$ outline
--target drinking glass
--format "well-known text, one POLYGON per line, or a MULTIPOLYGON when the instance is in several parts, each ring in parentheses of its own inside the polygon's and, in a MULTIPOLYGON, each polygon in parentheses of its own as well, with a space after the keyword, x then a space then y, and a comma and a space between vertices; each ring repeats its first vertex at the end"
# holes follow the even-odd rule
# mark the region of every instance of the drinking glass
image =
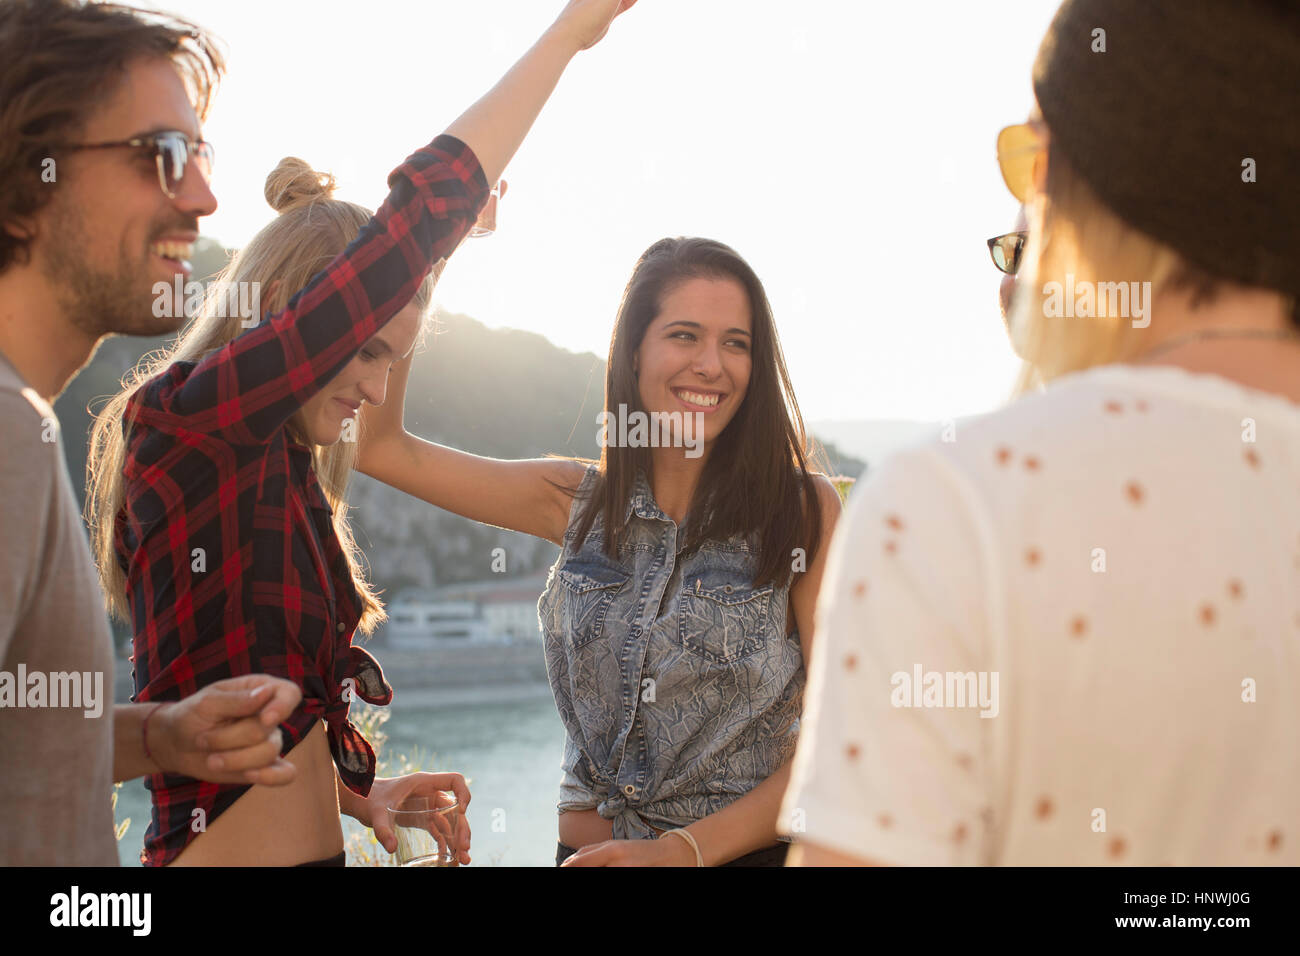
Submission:
POLYGON ((398 864, 403 867, 458 866, 456 836, 460 829, 462 811, 453 792, 441 791, 429 796, 408 796, 399 806, 388 808, 397 843, 398 864))

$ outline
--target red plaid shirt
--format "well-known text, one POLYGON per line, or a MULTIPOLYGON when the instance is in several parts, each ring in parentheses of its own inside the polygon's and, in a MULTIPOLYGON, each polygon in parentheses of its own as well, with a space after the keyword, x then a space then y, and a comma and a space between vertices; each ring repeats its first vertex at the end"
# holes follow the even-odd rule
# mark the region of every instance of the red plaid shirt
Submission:
MULTIPOLYGON (((389 177, 390 195, 356 240, 292 299, 284 312, 268 318, 201 362, 177 362, 136 391, 128 408, 125 507, 116 520, 116 551, 126 575, 133 624, 135 701, 176 701, 219 679, 261 672, 294 680, 303 690, 302 703, 281 727, 286 754, 323 718, 333 755, 343 781, 358 794, 368 794, 375 772, 375 752, 347 718, 351 696, 386 705, 393 695, 375 658, 350 642, 359 617, 359 600, 307 447, 289 438, 284 425, 301 406, 337 375, 369 339, 408 303, 435 261, 452 253, 487 200, 488 186, 473 151, 453 137, 441 136, 413 155, 389 177)), ((146 865, 170 864, 194 837, 192 810, 202 809, 209 824, 248 789, 248 785, 218 785, 171 773, 148 777, 154 807, 141 858, 146 865)))

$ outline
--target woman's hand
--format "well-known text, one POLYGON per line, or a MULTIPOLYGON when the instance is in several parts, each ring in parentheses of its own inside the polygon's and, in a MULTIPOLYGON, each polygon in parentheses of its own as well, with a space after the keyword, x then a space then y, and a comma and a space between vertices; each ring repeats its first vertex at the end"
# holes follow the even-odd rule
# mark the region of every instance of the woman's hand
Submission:
POLYGON ((430 800, 431 806, 438 806, 437 800, 443 791, 451 791, 455 793, 460 812, 457 816, 457 829, 452 842, 459 864, 469 864, 470 832, 466 810, 471 797, 464 778, 460 773, 448 772, 438 773, 418 772, 395 778, 375 778, 369 795, 365 798, 355 797, 352 807, 347 811, 360 822, 373 830, 376 840, 391 854, 397 851, 397 839, 391 824, 388 807, 397 807, 408 797, 424 796, 430 800))
POLYGON ((563 862, 561 866, 658 866, 695 867, 697 863, 693 849, 687 842, 679 837, 665 837, 652 840, 611 840, 583 847, 563 862))
POLYGON ((553 29, 571 36, 579 51, 591 48, 605 36, 613 20, 635 4, 636 0, 571 0, 556 20, 553 29))
POLYGON ((489 184, 499 180, 572 58, 580 51, 595 45, 605 34, 614 18, 633 5, 634 0, 570 0, 554 23, 495 86, 448 127, 446 133, 458 139, 473 151, 489 184))

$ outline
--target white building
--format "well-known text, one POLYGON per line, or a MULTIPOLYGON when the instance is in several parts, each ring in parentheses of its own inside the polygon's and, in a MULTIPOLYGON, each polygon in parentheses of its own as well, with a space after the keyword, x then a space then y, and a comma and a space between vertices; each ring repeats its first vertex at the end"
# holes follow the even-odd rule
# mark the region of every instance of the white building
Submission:
POLYGON ((389 619, 384 632, 387 642, 394 647, 415 648, 537 640, 540 636, 536 605, 545 586, 545 573, 531 577, 500 581, 493 580, 448 586, 419 593, 408 593, 396 599, 388 608, 389 619))

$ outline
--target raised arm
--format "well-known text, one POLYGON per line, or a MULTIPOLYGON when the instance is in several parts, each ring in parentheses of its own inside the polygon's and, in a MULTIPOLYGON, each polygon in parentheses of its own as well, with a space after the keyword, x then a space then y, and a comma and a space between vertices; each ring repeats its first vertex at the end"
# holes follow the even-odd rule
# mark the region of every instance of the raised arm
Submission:
POLYGON ((172 370, 157 381, 145 404, 185 420, 177 423, 189 430, 217 435, 233 444, 264 441, 346 366, 369 338, 378 332, 408 303, 436 260, 449 256, 468 231, 486 201, 488 187, 516 151, 573 55, 599 40, 617 14, 631 5, 627 0, 572 0, 544 35, 487 95, 450 126, 447 133, 413 155, 389 177, 390 195, 353 243, 290 300, 287 308, 202 360, 187 376, 172 370))
POLYGON ((446 131, 470 146, 477 156, 488 181, 495 183, 521 144, 573 56, 597 43, 605 34, 614 18, 635 4, 636 0, 570 0, 554 23, 534 45, 490 91, 460 116, 446 131))
POLYGON ((571 498, 562 487, 576 488, 583 477, 584 465, 567 459, 498 460, 477 456, 421 439, 405 431, 403 407, 413 356, 408 356, 392 366, 387 399, 382 406, 365 408, 361 417, 358 470, 433 505, 480 522, 529 534, 560 544, 567 525, 571 498))
MULTIPOLYGON (((420 439, 404 431, 403 404, 412 361, 409 356, 392 367, 387 399, 380 408, 368 407, 363 411, 359 470, 438 507, 484 523, 531 534, 559 544, 567 524, 571 499, 561 488, 576 488, 585 470, 580 463, 559 459, 504 461, 480 457, 420 439)), ((573 0, 538 42, 493 89, 450 126, 447 132, 473 145, 488 180, 494 182, 521 142, 573 55, 601 40, 614 18, 634 5, 637 0, 573 0)))

